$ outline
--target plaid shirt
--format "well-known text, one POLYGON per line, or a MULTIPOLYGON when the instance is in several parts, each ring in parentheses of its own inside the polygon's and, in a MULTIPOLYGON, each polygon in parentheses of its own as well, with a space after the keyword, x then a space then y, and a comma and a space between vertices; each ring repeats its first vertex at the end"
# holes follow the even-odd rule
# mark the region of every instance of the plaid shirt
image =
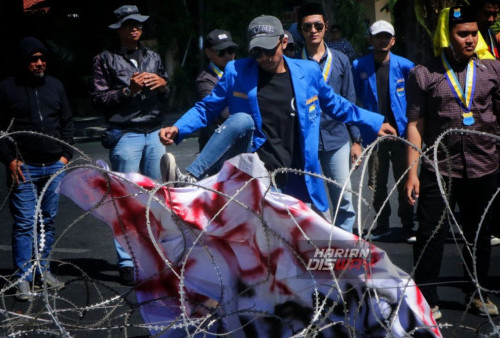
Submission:
POLYGON ((326 42, 327 46, 331 48, 339 51, 343 53, 349 57, 350 61, 351 61, 356 58, 357 54, 352 45, 347 39, 343 38, 343 39, 336 41, 328 41, 326 42))
MULTIPOLYGON (((467 130, 476 130, 494 134, 498 133, 498 123, 494 111, 494 107, 498 109, 500 101, 500 62, 495 60, 476 60, 477 75, 472 107, 473 116, 475 123, 470 126, 464 125, 462 115, 463 111, 451 89, 446 78, 445 71, 440 58, 436 58, 429 66, 418 65, 411 72, 407 84, 407 97, 408 101, 407 114, 409 121, 414 121, 419 118, 425 118, 424 131, 422 136, 423 142, 426 146, 432 146, 440 134, 451 128, 461 128, 467 130)), ((442 141, 448 152, 439 150, 438 157, 440 172, 444 175, 461 178, 478 178, 495 172, 498 168, 499 158, 496 148, 496 140, 491 137, 465 133, 455 133, 447 135, 442 141)), ((467 65, 454 70, 463 89, 467 71, 467 65)), ((423 164, 426 168, 433 170, 430 163, 425 160, 423 164)))

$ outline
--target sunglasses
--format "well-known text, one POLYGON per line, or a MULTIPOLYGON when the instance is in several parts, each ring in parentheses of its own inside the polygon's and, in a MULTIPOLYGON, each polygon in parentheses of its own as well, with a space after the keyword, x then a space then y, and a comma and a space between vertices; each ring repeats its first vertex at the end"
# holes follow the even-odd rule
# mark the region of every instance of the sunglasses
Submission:
POLYGON ((40 56, 31 56, 28 58, 28 62, 30 63, 34 63, 38 62, 39 59, 42 62, 46 62, 47 60, 46 56, 42 55, 38 55, 40 56))
POLYGON ((234 47, 228 47, 228 48, 220 50, 217 51, 217 53, 218 57, 222 57, 226 55, 226 54, 231 55, 235 54, 236 50, 236 48, 234 47))
POLYGON ((126 22, 122 24, 122 28, 123 27, 130 30, 134 28, 136 28, 138 30, 142 30, 143 28, 143 24, 139 22, 135 21, 126 21, 126 22))
POLYGON ((255 47, 250 50, 250 56, 256 59, 258 59, 262 57, 264 55, 268 57, 271 57, 275 55, 277 50, 281 43, 281 39, 280 39, 276 47, 272 49, 266 49, 258 47, 255 47))
POLYGON ((310 32, 313 26, 318 32, 322 31, 325 26, 325 24, 321 22, 316 22, 312 23, 303 23, 301 26, 302 30, 305 32, 310 32))

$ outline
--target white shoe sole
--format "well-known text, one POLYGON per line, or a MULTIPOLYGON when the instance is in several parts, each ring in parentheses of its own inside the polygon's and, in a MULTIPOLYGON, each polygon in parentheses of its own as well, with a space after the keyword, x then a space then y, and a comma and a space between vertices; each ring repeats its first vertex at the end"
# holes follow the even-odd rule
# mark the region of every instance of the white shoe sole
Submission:
POLYGON ((500 244, 500 238, 493 236, 491 236, 490 244, 491 246, 495 246, 500 244))
POLYGON ((173 154, 169 153, 165 153, 162 157, 160 161, 160 167, 161 175, 163 182, 168 182, 175 181, 176 179, 176 167, 177 167, 175 158, 173 154))

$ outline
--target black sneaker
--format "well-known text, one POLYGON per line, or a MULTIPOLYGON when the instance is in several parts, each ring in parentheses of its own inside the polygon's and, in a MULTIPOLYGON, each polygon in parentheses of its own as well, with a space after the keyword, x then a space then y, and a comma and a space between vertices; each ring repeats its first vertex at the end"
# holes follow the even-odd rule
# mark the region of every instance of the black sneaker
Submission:
POLYGON ((131 286, 135 285, 135 280, 134 271, 133 267, 121 267, 123 268, 119 268, 120 282, 122 284, 127 286, 131 286))

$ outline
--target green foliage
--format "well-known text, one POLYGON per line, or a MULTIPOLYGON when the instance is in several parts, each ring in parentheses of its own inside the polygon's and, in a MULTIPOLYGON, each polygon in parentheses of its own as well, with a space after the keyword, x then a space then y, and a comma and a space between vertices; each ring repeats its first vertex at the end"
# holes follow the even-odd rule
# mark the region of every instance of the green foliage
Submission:
POLYGON ((253 0, 251 4, 245 1, 237 0, 219 0, 215 1, 206 1, 205 6, 205 11, 202 16, 205 28, 205 34, 215 28, 222 28, 228 30, 232 33, 234 40, 241 46, 245 46, 246 42, 246 32, 248 24, 253 18, 263 14, 268 15, 273 15, 281 18, 286 9, 291 9, 290 5, 293 5, 293 1, 279 0, 253 0))
POLYGON ((362 5, 356 1, 352 0, 337 0, 334 4, 335 23, 341 26, 345 32, 345 36, 352 44, 358 54, 362 54, 366 48, 366 42, 368 26, 365 20, 365 11, 362 5))
MULTIPOLYGON (((414 10, 417 21, 427 34, 431 37, 435 26, 437 18, 438 13, 444 8, 449 7, 456 5, 470 5, 471 2, 467 0, 414 0, 414 10)), ((394 14, 394 9, 398 1, 404 1, 402 0, 387 0, 387 7, 390 11, 393 16, 394 14)))
POLYGON ((213 29, 218 28, 230 31, 234 40, 240 47, 237 57, 246 56, 246 47, 247 43, 246 36, 247 27, 251 19, 262 14, 273 15, 282 18, 284 12, 293 8, 295 1, 285 0, 253 0, 251 4, 240 0, 222 0, 212 1, 208 0, 188 1, 182 3, 178 0, 167 0, 158 2, 151 21, 157 23, 153 36, 157 38, 160 51, 171 50, 177 50, 174 57, 175 63, 174 75, 170 78, 172 90, 170 106, 173 111, 184 111, 192 105, 197 97, 194 82, 201 69, 201 65, 205 62, 204 55, 199 49, 199 36, 204 36, 213 29))
POLYGON ((496 33, 500 32, 500 17, 491 27, 492 31, 496 33))

